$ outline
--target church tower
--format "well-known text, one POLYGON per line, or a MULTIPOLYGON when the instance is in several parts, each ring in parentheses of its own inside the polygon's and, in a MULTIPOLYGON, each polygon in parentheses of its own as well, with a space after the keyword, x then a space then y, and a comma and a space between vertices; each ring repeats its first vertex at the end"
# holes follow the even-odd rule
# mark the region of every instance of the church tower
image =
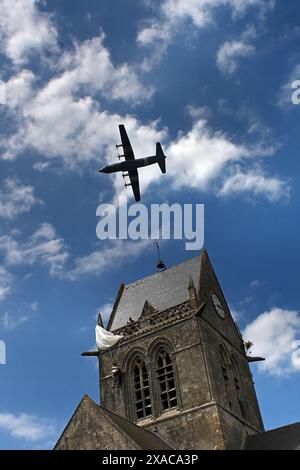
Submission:
POLYGON ((246 436, 264 431, 263 425, 241 333, 233 319, 209 259, 207 252, 203 251, 200 255, 183 263, 130 284, 121 286, 112 311, 107 329, 124 337, 114 348, 99 353, 101 407, 153 433, 175 449, 241 449, 246 436))

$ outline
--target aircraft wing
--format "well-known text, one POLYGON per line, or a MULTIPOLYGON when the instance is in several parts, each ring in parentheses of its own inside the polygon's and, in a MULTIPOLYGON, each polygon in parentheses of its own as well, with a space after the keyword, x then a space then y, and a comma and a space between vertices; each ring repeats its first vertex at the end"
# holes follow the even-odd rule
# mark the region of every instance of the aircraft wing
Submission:
POLYGON ((122 143, 123 151, 125 159, 126 160, 133 160, 134 158, 134 153, 129 140, 125 127, 122 123, 120 126, 119 124, 119 129, 122 143))
POLYGON ((137 170, 135 169, 136 170, 131 170, 128 172, 128 176, 129 176, 133 192, 135 199, 136 202, 140 201, 140 196, 139 179, 137 170))

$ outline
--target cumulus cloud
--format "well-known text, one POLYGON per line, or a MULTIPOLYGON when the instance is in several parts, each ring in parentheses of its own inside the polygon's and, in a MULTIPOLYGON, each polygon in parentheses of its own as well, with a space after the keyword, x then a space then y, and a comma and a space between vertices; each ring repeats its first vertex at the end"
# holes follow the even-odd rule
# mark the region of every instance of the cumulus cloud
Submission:
POLYGON ((0 0, 0 7, 1 12, 0 19, 0 46, 1 52, 7 56, 13 63, 19 65, 26 62, 32 52, 42 52, 57 49, 57 31, 52 23, 50 14, 40 11, 39 6, 42 2, 39 0, 14 0, 12 8, 11 0, 0 0))
POLYGON ((258 169, 243 172, 238 166, 231 175, 225 181, 222 188, 219 192, 219 196, 226 196, 244 193, 245 194, 252 194, 256 196, 260 195, 266 197, 271 202, 275 202, 281 199, 289 197, 289 187, 286 182, 279 178, 267 176, 263 174, 262 170, 258 169))
POLYGON ((3 184, 3 188, 0 192, 0 217, 6 218, 11 220, 16 218, 20 214, 25 212, 29 212, 32 207, 37 204, 42 203, 39 199, 35 197, 34 192, 34 188, 31 186, 22 184, 18 179, 14 178, 7 178, 3 184))
POLYGON ((143 44, 151 44, 157 40, 165 39, 166 40, 170 38, 171 34, 175 33, 175 29, 180 21, 187 20, 191 21, 194 26, 198 28, 202 28, 213 22, 214 18, 214 14, 217 8, 224 5, 230 8, 234 17, 242 15, 251 7, 257 7, 264 10, 272 6, 274 2, 267 2, 260 0, 171 0, 164 0, 160 5, 159 14, 159 18, 149 20, 149 24, 144 26, 138 33, 138 41, 143 44))
POLYGON ((275 307, 261 314, 251 323, 246 328, 243 333, 244 340, 249 340, 254 343, 252 351, 254 355, 265 357, 266 360, 258 365, 260 371, 273 375, 280 376, 300 371, 300 361, 297 352, 300 348, 300 316, 297 311, 278 308, 275 307))
MULTIPOLYGON (((231 137, 220 131, 213 131, 206 120, 201 117, 195 120, 190 130, 185 133, 179 132, 177 137, 172 142, 168 141, 168 134, 165 129, 159 137, 157 129, 144 127, 140 128, 136 139, 134 127, 137 123, 133 122, 129 134, 133 136, 132 143, 138 154, 153 154, 153 141, 164 139, 166 143, 162 141, 165 154, 167 155, 167 175, 169 188, 178 189, 188 188, 198 191, 209 191, 223 197, 245 193, 254 196, 265 196, 271 202, 286 198, 289 194, 289 184, 282 179, 265 174, 259 167, 251 168, 254 159, 259 159, 274 154, 278 148, 273 145, 263 145, 259 144, 251 146, 236 143, 231 137), (248 170, 243 172, 239 166, 242 163, 248 170)), ((146 172, 140 171, 140 181, 144 194, 148 187, 159 184, 161 176, 157 164, 147 168, 146 172)), ((125 196, 121 179, 115 178, 115 194, 125 196)), ((203 109, 199 109, 200 116, 203 109)))
MULTIPOLYGON (((251 157, 274 153, 274 149, 249 148, 234 141, 223 133, 211 130, 205 118, 209 117, 209 108, 189 105, 187 109, 194 121, 192 127, 184 133, 180 132, 174 142, 169 142, 168 130, 162 126, 159 120, 144 124, 135 117, 130 115, 123 116, 117 113, 107 111, 101 104, 109 101, 122 100, 130 105, 138 103, 151 97, 152 90, 142 84, 136 68, 127 64, 114 65, 109 51, 105 46, 105 35, 101 35, 82 42, 74 42, 68 51, 56 50, 48 57, 49 73, 45 82, 25 68, 20 70, 7 81, 7 109, 12 121, 15 132, 2 137, 0 143, 2 159, 13 159, 22 154, 29 148, 46 160, 34 162, 33 168, 39 172, 48 169, 50 159, 57 159, 69 168, 83 171, 87 163, 92 161, 99 166, 116 158, 111 143, 119 140, 117 124, 121 123, 125 124, 137 157, 153 154, 154 143, 161 140, 168 158, 168 180, 173 188, 191 187, 200 190, 214 189, 224 183, 224 178, 231 172, 233 164, 251 157), (213 179, 217 179, 218 185, 211 185, 213 179)), ((225 2, 220 0, 199 2, 195 1, 167 0, 160 6, 160 14, 168 18, 167 25, 173 24, 173 19, 180 20, 189 18, 199 28, 212 18, 214 9, 225 2)), ((242 14, 251 6, 261 6, 260 0, 229 0, 224 3, 231 8, 234 15, 242 14)), ((160 170, 154 166, 141 173, 141 186, 144 192, 152 183, 159 181, 160 170)), ((125 192, 121 188, 121 180, 117 176, 114 180, 115 196, 125 192)), ((244 39, 254 36, 254 27, 249 27, 243 35, 244 39)), ((36 10, 38 6, 37 2, 31 2, 36 10)), ((51 22, 51 29, 55 27, 51 22)))
POLYGON ((238 67, 240 59, 248 57, 255 53, 255 47, 248 43, 238 40, 234 40, 232 41, 227 41, 221 45, 218 51, 217 56, 216 64, 220 71, 225 75, 231 75, 235 73, 238 67))
POLYGON ((143 101, 151 96, 152 90, 142 86, 133 68, 126 63, 116 66, 112 63, 111 57, 109 51, 103 44, 105 37, 104 33, 101 36, 93 38, 82 43, 76 43, 73 51, 64 53, 60 59, 57 67, 62 70, 63 74, 57 82, 53 83, 56 85, 53 90, 48 90, 48 92, 57 90, 63 93, 75 90, 82 86, 87 87, 91 93, 100 91, 104 95, 114 100, 135 101, 143 101))
POLYGON ((38 417, 38 416, 22 413, 18 414, 14 414, 6 412, 0 412, 0 429, 8 432, 11 437, 27 441, 36 442, 43 439, 53 436, 56 432, 55 426, 53 424, 50 420, 38 417))
MULTIPOLYGON (((191 129, 184 133, 180 132, 174 142, 169 142, 168 132, 158 120, 145 125, 133 116, 122 116, 102 108, 101 100, 122 100, 129 104, 135 104, 151 97, 152 90, 142 85, 135 69, 127 64, 114 65, 109 52, 104 43, 106 36, 102 35, 82 42, 75 42, 68 52, 55 49, 53 56, 48 58, 50 75, 46 82, 40 81, 30 70, 22 69, 7 81, 7 107, 17 131, 1 139, 2 158, 13 159, 29 148, 48 160, 34 163, 33 168, 37 171, 45 171, 49 166, 49 159, 59 159, 66 167, 82 170, 87 162, 95 161, 99 166, 114 159, 111 142, 118 141, 117 126, 121 121, 125 124, 137 156, 153 154, 153 147, 156 141, 162 141, 168 160, 168 181, 174 189, 186 187, 201 190, 219 191, 220 196, 242 192, 243 187, 242 180, 247 180, 246 191, 258 195, 267 194, 269 200, 275 199, 275 186, 279 196, 281 181, 266 176, 233 174, 233 165, 255 156, 274 153, 273 149, 250 148, 235 142, 224 133, 211 130, 205 118, 209 117, 209 108, 190 106, 186 108, 194 121, 191 129), (217 188, 223 186, 221 193, 217 188)), ((224 3, 219 0, 199 2, 193 1, 167 0, 161 4, 160 14, 168 20, 160 30, 166 42, 172 34, 173 22, 190 19, 196 27, 201 27, 213 19, 214 9, 224 3)), ((160 170, 154 166, 140 172, 141 186, 145 192, 150 183, 158 183, 160 176, 160 170)), ((251 6, 261 6, 258 0, 245 1, 227 0, 225 4, 231 8, 234 15, 242 14, 251 6)), ((27 187, 27 197, 14 206, 15 213, 27 211, 35 202, 27 187)), ((157 37, 157 31, 152 29, 157 22, 140 32, 140 40, 144 43, 151 42, 157 37)), ((91 270, 92 263, 86 257, 85 261, 75 260, 78 265, 71 271, 76 278, 78 271, 91 270)), ((30 245, 23 246, 29 265, 35 259, 46 260, 41 253, 35 255, 30 245)), ((114 199, 124 193, 121 178, 114 178, 114 199)), ((57 256, 56 266, 62 271, 68 253, 61 251, 57 256)), ((42 21, 47 22, 51 30, 55 27, 48 16, 41 15, 42 21)), ((238 55, 227 55, 227 60, 231 60, 231 70, 238 55)), ((243 38, 253 36, 254 32, 249 27, 243 38)), ((13 210, 3 205, 2 212, 13 214, 13 210)), ((30 2, 38 15, 37 2, 30 2)), ((56 243, 52 239, 50 244, 60 250, 56 243)), ((14 246, 14 256, 19 256, 14 246)))
POLYGON ((205 120, 201 119, 195 122, 191 130, 185 134, 179 134, 178 138, 171 143, 166 149, 166 153, 170 158, 170 164, 169 173, 173 180, 174 187, 184 187, 184 186, 196 188, 204 190, 214 177, 218 177, 226 165, 247 157, 250 151, 247 147, 233 143, 228 136, 221 132, 215 132, 211 131, 205 120))
POLYGON ((7 81, 7 108, 12 114, 17 131, 3 139, 0 143, 3 149, 2 158, 11 160, 27 148, 31 148, 40 154, 49 157, 61 157, 68 166, 76 167, 79 159, 81 162, 93 159, 102 154, 112 139, 116 125, 123 120, 118 114, 111 114, 101 108, 98 100, 93 97, 97 95, 110 100, 122 100, 135 105, 141 101, 149 99, 152 93, 151 89, 143 86, 133 68, 127 64, 123 64, 115 66, 112 62, 109 51, 103 44, 104 34, 82 43, 75 43, 74 48, 70 51, 54 58, 52 66, 57 72, 45 83, 37 87, 33 74, 27 70, 23 70, 7 81))
POLYGON ((153 54, 152 58, 147 60, 146 63, 150 67, 167 49, 168 45, 181 27, 183 22, 189 22, 197 29, 203 29, 214 23, 215 19, 215 14, 218 8, 226 6, 231 10, 233 19, 239 18, 252 8, 256 8, 260 16, 274 5, 274 1, 254 0, 165 0, 160 3, 157 16, 148 20, 143 24, 138 33, 137 38, 138 43, 143 46, 150 46, 153 54))
POLYGON ((20 107, 25 106, 32 97, 34 93, 34 86, 36 78, 33 72, 27 69, 22 69, 10 78, 6 83, 6 95, 7 107, 11 112, 18 111, 20 107))
MULTIPOLYGON (((191 188, 198 191, 208 191, 218 193, 218 187, 225 182, 229 172, 237 162, 248 162, 254 157, 261 157, 271 154, 276 150, 272 147, 262 147, 258 145, 251 147, 236 143, 227 135, 220 131, 213 131, 205 119, 197 118, 190 129, 185 133, 179 132, 177 138, 170 142, 168 138, 168 134, 165 129, 159 133, 155 127, 141 126, 135 130, 136 122, 131 120, 128 127, 128 133, 132 138, 132 143, 137 155, 153 155, 153 142, 162 141, 164 151, 167 156, 167 185, 173 189, 191 188)), ((160 184, 161 173, 157 165, 149 166, 146 171, 140 170, 140 181, 144 194, 150 185, 160 184)), ((121 179, 116 178, 114 182, 116 195, 126 198, 121 179)), ((116 196, 114 202, 118 204, 116 196)))
MULTIPOLYGON (((204 119, 200 119, 193 123, 193 127, 185 134, 179 133, 178 138, 168 145, 165 152, 168 157, 168 174, 172 181, 173 188, 179 188, 186 187, 201 190, 209 190, 218 194, 224 196, 230 192, 230 188, 237 192, 243 190, 238 177, 234 180, 230 180, 230 176, 232 172, 236 173, 236 164, 242 162, 248 163, 254 157, 262 157, 268 155, 272 155, 276 150, 274 147, 248 146, 236 143, 227 135, 219 131, 212 131, 204 119), (217 188, 221 185, 223 185, 224 190, 220 193, 217 188), (236 187, 232 188, 235 181, 236 187), (227 183, 229 177, 229 183, 227 183)), ((276 188, 278 191, 278 196, 283 196, 279 191, 284 182, 279 181, 276 187, 276 178, 268 178, 266 175, 263 180, 252 178, 248 186, 244 188, 246 192, 252 192, 257 195, 263 193, 262 183, 266 183, 267 186, 266 193, 274 195, 276 188), (273 192, 271 191, 274 186, 273 192)), ((152 176, 149 171, 148 177, 152 176)))

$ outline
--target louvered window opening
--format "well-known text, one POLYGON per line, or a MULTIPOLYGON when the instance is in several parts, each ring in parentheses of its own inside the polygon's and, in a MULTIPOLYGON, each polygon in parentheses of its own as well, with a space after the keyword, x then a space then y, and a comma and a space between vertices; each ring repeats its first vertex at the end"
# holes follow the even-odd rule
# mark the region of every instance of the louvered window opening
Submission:
POLYGON ((135 363, 133 368, 134 382, 135 404, 136 414, 138 419, 141 419, 150 416, 152 413, 150 390, 148 372, 145 363, 142 359, 138 359, 135 363))
POLYGON ((159 387, 159 392, 161 401, 161 405, 163 410, 167 410, 173 408, 177 406, 177 397, 173 366, 171 358, 169 354, 165 351, 161 351, 158 356, 156 374, 157 379, 159 387))

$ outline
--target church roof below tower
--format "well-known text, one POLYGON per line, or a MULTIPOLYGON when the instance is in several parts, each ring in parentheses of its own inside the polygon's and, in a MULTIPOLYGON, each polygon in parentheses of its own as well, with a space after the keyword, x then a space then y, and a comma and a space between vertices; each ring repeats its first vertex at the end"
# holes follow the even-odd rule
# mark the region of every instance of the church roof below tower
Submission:
POLYGON ((90 399, 88 395, 85 395, 78 406, 66 427, 55 446, 53 450, 109 450, 113 449, 124 450, 170 450, 173 448, 156 434, 140 427, 117 415, 105 408, 97 404, 90 399))
POLYGON ((300 422, 292 424, 261 433, 252 435, 247 437, 245 445, 244 450, 300 450, 300 422))
POLYGON ((119 300, 113 312, 108 326, 110 330, 115 330, 126 325, 130 317, 134 322, 140 317, 146 300, 155 308, 159 311, 162 311, 182 303, 189 299, 188 285, 190 275, 197 290, 199 285, 200 267, 201 255, 198 256, 161 272, 156 273, 124 286, 124 288, 120 295, 119 300))

